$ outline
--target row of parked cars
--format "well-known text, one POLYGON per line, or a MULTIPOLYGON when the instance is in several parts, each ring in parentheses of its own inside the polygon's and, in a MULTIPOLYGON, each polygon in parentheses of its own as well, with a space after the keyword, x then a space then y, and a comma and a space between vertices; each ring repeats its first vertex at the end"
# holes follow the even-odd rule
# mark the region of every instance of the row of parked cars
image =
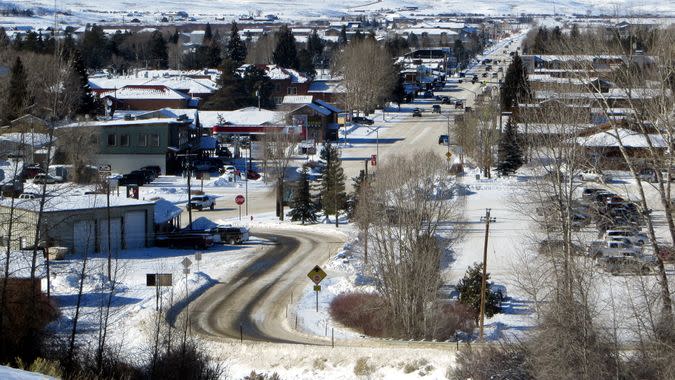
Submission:
POLYGON ((657 261, 654 255, 645 254, 643 247, 649 240, 648 236, 641 231, 645 216, 648 216, 651 210, 645 210, 637 204, 610 191, 601 188, 587 187, 582 192, 581 199, 582 203, 587 204, 592 212, 596 226, 602 239, 591 242, 588 247, 586 252, 588 256, 597 260, 598 265, 606 271, 613 274, 648 274, 652 272, 657 261))

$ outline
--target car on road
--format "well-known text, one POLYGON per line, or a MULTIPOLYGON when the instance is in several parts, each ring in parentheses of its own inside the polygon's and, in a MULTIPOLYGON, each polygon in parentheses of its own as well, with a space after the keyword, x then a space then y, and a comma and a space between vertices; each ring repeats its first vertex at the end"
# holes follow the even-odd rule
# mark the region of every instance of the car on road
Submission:
POLYGON ((440 114, 441 112, 441 106, 437 104, 436 104, 432 106, 432 113, 436 113, 440 114))
POLYGON ((352 118, 352 122, 358 124, 372 125, 374 124, 374 120, 364 117, 357 116, 352 118))
POLYGON ((631 245, 623 241, 595 241, 590 243, 588 250, 588 255, 593 258, 617 256, 636 256, 642 254, 642 248, 637 246, 631 245))
POLYGON ((159 247, 179 248, 188 249, 207 249, 214 244, 213 235, 210 233, 183 231, 177 232, 163 234, 159 234, 155 236, 155 245, 159 247))
POLYGON ((636 233, 630 231, 624 230, 607 230, 604 235, 605 240, 622 240, 624 239, 631 243, 631 244, 640 246, 645 244, 648 240, 646 234, 640 232, 636 233))
POLYGON ((447 135, 440 135, 438 139, 438 144, 447 145, 449 144, 449 136, 447 135))
POLYGON ((118 186, 132 185, 136 185, 141 186, 148 182, 148 173, 143 171, 136 170, 122 176, 118 181, 118 186))
POLYGON ((196 209, 200 211, 208 207, 210 210, 214 210, 216 204, 215 197, 208 195, 194 195, 186 206, 188 210, 192 209, 196 209))
POLYGON ((62 178, 53 176, 51 176, 48 174, 41 173, 36 175, 33 179, 33 183, 38 184, 53 184, 57 183, 62 182, 62 178))
POLYGON ((447 96, 443 96, 441 99, 441 103, 444 104, 452 104, 452 100, 451 98, 447 96))
POLYGON ((580 180, 584 181, 605 182, 611 181, 611 177, 608 175, 599 172, 595 170, 588 170, 584 172, 583 172, 578 175, 580 180))
POLYGON ((622 274, 632 274, 645 275, 651 273, 656 263, 656 258, 653 256, 642 255, 638 256, 616 256, 604 257, 599 259, 599 264, 601 268, 613 275, 622 274))
POLYGON ((415 108, 412 113, 412 116, 415 117, 420 117, 422 116, 422 112, 421 109, 417 108, 415 108))
POLYGON ((35 199, 40 197, 40 195, 36 193, 32 192, 25 192, 21 194, 20 194, 18 198, 19 199, 35 199))
POLYGON ((140 168, 140 170, 147 171, 149 171, 153 173, 155 178, 159 177, 161 174, 161 170, 160 166, 156 165, 148 165, 150 166, 145 166, 140 168))

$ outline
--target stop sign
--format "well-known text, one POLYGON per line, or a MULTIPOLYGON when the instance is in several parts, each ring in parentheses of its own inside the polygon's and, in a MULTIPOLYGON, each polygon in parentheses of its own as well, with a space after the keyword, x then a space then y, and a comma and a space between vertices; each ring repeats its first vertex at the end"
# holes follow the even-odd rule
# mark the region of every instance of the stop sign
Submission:
POLYGON ((242 195, 237 195, 235 198, 235 202, 237 205, 241 205, 245 203, 245 197, 242 195))

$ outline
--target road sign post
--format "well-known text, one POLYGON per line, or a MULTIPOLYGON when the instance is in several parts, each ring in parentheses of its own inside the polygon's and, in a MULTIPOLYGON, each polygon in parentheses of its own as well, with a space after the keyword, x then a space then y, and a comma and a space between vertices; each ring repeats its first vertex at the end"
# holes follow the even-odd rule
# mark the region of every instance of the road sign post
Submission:
POLYGON ((239 207, 239 219, 241 222, 241 205, 245 203, 245 198, 244 196, 240 194, 235 197, 235 202, 239 207))
POLYGON ((172 286, 172 274, 148 273, 146 276, 146 286, 152 286, 156 288, 156 311, 160 310, 159 309, 160 289, 163 286, 172 286))
POLYGON ((315 283, 314 290, 316 294, 316 310, 318 313, 318 296, 321 289, 320 283, 327 275, 325 271, 317 265, 307 274, 311 281, 315 283))

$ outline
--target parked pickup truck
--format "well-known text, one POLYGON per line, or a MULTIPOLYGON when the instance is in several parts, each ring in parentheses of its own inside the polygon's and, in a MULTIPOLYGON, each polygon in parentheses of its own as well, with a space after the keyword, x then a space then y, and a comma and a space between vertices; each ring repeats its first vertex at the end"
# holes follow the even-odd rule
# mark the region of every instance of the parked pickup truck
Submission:
POLYGON ((221 242, 234 245, 237 244, 241 244, 249 240, 249 230, 246 228, 219 224, 205 217, 201 217, 194 220, 188 228, 196 232, 212 234, 215 243, 221 242))
POLYGON ((238 227, 218 226, 210 231, 216 232, 216 235, 220 237, 221 242, 233 245, 237 244, 241 244, 249 240, 249 229, 242 227, 238 227))
POLYGON ((196 209, 200 211, 206 208, 211 209, 209 210, 214 210, 216 202, 214 197, 210 195, 196 195, 191 198, 189 203, 185 206, 188 210, 192 209, 196 209))
POLYGON ((627 256, 638 256, 642 254, 642 249, 639 247, 630 245, 623 241, 593 241, 589 246, 588 251, 588 255, 593 258, 627 256))
POLYGON ((155 237, 155 245, 159 247, 179 248, 186 249, 206 249, 212 246, 214 242, 212 234, 200 232, 173 232, 175 233, 160 234, 155 237))

